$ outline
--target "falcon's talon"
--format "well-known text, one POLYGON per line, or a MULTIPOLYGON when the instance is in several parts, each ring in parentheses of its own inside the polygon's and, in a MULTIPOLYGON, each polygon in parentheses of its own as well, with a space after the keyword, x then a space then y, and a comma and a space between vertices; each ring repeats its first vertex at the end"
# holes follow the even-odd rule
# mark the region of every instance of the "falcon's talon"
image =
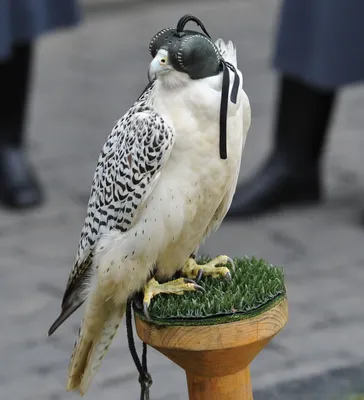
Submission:
POLYGON ((228 279, 229 281, 232 279, 230 270, 223 265, 231 264, 232 271, 235 271, 235 263, 229 256, 221 255, 207 263, 202 265, 197 264, 193 258, 189 258, 182 268, 181 273, 186 277, 195 279, 198 283, 203 275, 210 276, 214 278, 222 277, 228 279))
POLYGON ((150 322, 150 317, 149 315, 148 308, 150 304, 151 303, 145 302, 143 302, 143 311, 144 315, 148 322, 149 320, 150 322))
POLYGON ((200 268, 199 270, 195 281, 198 282, 200 281, 203 275, 203 270, 200 268))
POLYGON ((183 279, 185 283, 191 283, 195 284, 195 281, 191 279, 187 278, 181 278, 183 279))
POLYGON ((197 292, 198 291, 205 293, 206 292, 204 288, 196 283, 196 281, 188 278, 182 278, 186 284, 187 283, 193 284, 197 292))
POLYGON ((164 293, 165 294, 171 294, 182 295, 188 291, 194 291, 205 292, 205 289, 201 286, 197 284, 194 280, 187 278, 180 278, 160 284, 153 278, 147 282, 144 288, 144 294, 143 307, 144 313, 147 319, 149 319, 148 309, 150 305, 151 301, 156 295, 164 293))
POLYGON ((198 291, 204 293, 206 293, 206 290, 201 286, 195 283, 194 286, 197 292, 198 291))
POLYGON ((236 266, 235 268, 235 263, 232 258, 226 256, 228 260, 229 264, 230 262, 231 268, 235 273, 236 266))

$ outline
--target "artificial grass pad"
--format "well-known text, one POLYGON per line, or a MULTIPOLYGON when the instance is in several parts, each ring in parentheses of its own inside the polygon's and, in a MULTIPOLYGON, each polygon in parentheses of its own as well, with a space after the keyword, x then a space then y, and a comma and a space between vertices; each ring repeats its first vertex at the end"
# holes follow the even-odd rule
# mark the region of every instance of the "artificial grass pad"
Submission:
MULTIPOLYGON (((236 268, 235 272, 230 269, 232 277, 231 281, 221 278, 202 277, 199 283, 206 291, 206 293, 194 292, 187 292, 182 295, 176 295, 160 294, 153 299, 149 309, 150 322, 161 325, 206 325, 220 323, 224 323, 251 317, 272 307, 284 298, 286 294, 283 271, 282 267, 271 265, 260 259, 244 257, 234 259, 236 268)), ((141 311, 136 309, 137 313, 141 319, 145 320, 145 316, 141 311)), ((210 260, 205 258, 198 260, 198 264, 204 264, 210 260)))

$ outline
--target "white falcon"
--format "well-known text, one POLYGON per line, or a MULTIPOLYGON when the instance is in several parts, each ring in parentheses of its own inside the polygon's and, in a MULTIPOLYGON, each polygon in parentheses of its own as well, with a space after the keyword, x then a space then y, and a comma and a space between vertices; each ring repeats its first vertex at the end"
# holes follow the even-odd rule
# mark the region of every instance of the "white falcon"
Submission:
POLYGON ((144 305, 146 310, 154 295, 161 293, 181 294, 185 291, 199 289, 198 285, 190 280, 182 278, 167 282, 179 271, 188 278, 196 278, 202 272, 214 276, 230 275, 226 266, 230 260, 227 256, 220 256, 204 266, 198 266, 192 256, 209 233, 219 227, 230 206, 237 182, 242 152, 251 120, 249 100, 244 91, 242 75, 237 66, 235 46, 230 42, 226 44, 220 39, 213 43, 199 20, 189 15, 181 19, 176 29, 164 29, 152 38, 150 49, 153 59, 149 68, 150 85, 124 116, 116 124, 102 149, 95 172, 85 222, 82 230, 76 258, 63 299, 61 314, 49 330, 49 336, 78 308, 85 302, 84 316, 69 368, 67 388, 85 394, 115 334, 126 309, 127 300, 140 291, 144 291, 144 305), (205 33, 184 30, 184 25, 191 20, 197 22, 205 33), (224 98, 223 79, 230 78, 224 98), (228 156, 224 157, 224 145, 228 156), (226 127, 226 144, 224 132, 226 127))

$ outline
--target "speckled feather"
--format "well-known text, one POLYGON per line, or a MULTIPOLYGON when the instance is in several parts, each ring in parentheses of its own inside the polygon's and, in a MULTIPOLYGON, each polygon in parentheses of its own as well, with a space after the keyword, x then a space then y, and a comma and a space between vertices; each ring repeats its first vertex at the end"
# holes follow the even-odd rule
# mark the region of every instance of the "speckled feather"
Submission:
MULTIPOLYGON (((151 109, 147 102, 148 97, 153 88, 151 85, 142 95, 129 110, 117 123, 105 143, 99 158, 93 180, 85 221, 82 229, 75 262, 70 274, 62 304, 64 308, 70 306, 70 300, 74 302, 74 292, 82 291, 84 283, 88 280, 93 257, 93 253, 98 238, 105 233, 115 229, 121 232, 126 232, 134 223, 138 208, 146 198, 146 193, 151 191, 150 185, 164 165, 168 157, 174 141, 173 131, 165 122, 161 116, 151 109)), ((79 301, 83 301, 81 292, 79 301)))

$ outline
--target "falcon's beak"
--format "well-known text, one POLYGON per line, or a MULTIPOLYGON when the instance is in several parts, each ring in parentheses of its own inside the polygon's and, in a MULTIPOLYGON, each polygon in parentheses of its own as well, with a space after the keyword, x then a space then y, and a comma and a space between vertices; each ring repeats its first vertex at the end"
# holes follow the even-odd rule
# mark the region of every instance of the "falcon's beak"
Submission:
POLYGON ((166 73, 171 70, 170 66, 168 62, 168 53, 165 49, 161 49, 154 58, 153 60, 150 64, 148 71, 148 78, 150 82, 151 82, 157 78, 161 75, 166 73))

